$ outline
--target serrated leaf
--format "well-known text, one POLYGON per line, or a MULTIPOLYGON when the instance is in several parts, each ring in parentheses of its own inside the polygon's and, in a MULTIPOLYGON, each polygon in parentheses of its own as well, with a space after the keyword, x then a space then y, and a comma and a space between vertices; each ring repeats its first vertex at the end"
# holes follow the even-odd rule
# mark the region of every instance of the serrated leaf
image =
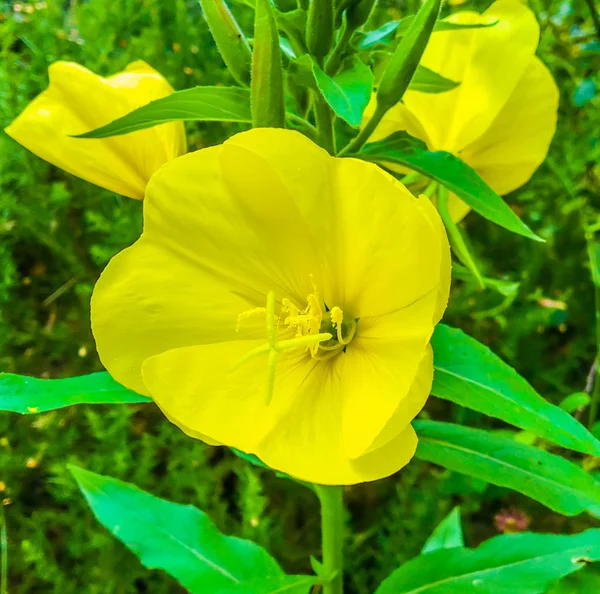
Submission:
POLYGON ((77 404, 118 404, 151 402, 151 399, 131 391, 119 384, 106 372, 99 372, 83 376, 61 379, 42 379, 7 373, 0 373, 0 410, 25 414, 34 414, 77 404))
POLYGON ((460 83, 447 78, 432 70, 419 64, 409 84, 408 90, 426 93, 440 93, 449 91, 457 87, 460 83))
POLYGON ((179 120, 251 122, 250 95, 248 89, 233 87, 195 87, 190 89, 175 92, 168 96, 151 102, 103 126, 77 136, 77 138, 102 138, 120 135, 144 129, 167 122, 179 120))
POLYGON ((183 505, 163 500, 141 490, 135 486, 116 479, 71 466, 70 469, 97 519, 138 556, 146 567, 164 569, 193 594, 205 594, 209 592, 238 592, 248 594, 302 593, 307 591, 311 576, 285 576, 276 561, 263 549, 253 542, 221 534, 207 515, 191 505, 183 505), (298 587, 295 591, 290 585, 298 587))
POLYGON ((588 562, 600 560, 600 530, 591 529, 576 535, 570 536, 546 534, 523 533, 498 536, 487 541, 475 549, 462 548, 446 549, 417 557, 407 562, 389 576, 377 589, 376 594, 480 594, 484 593, 503 594, 542 594, 553 581, 582 569, 588 562))
POLYGON ((600 485, 595 483, 592 477, 579 467, 563 458, 536 448, 490 432, 448 423, 420 420, 413 423, 419 439, 416 457, 454 471, 523 493, 559 513, 571 516, 596 507, 600 504, 600 485))
POLYGON ((487 347, 459 330, 439 323, 432 338, 435 371, 432 391, 433 395, 499 419, 563 447, 593 455, 600 455, 600 442, 578 421, 559 407, 548 402, 534 390, 532 386, 511 367, 505 363, 487 347))
POLYGON ((461 522, 460 511, 460 507, 455 507, 435 529, 426 542, 422 549, 421 554, 433 552, 437 550, 460 547, 464 547, 464 540, 461 522))
POLYGON ((350 126, 358 127, 362 121, 363 113, 371 98, 374 77, 369 67, 364 64, 358 57, 353 56, 351 66, 333 77, 328 76, 313 60, 312 67, 314 76, 319 90, 336 115, 347 122, 350 126))
POLYGON ((537 241, 543 241, 524 224, 498 194, 487 185, 475 171, 458 157, 446 151, 429 151, 424 143, 401 130, 380 141, 368 144, 357 154, 359 158, 375 162, 388 162, 400 164, 420 173, 436 181, 453 192, 478 213, 498 225, 510 231, 537 241))

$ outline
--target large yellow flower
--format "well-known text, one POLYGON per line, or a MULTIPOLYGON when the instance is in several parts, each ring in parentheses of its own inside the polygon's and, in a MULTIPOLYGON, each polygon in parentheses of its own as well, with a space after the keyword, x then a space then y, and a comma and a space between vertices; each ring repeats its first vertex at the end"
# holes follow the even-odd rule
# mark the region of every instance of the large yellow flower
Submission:
POLYGON ((69 62, 56 62, 49 67, 49 87, 31 102, 25 109, 5 130, 7 134, 38 156, 72 174, 104 188, 132 198, 143 199, 146 185, 152 174, 166 162, 186 152, 185 132, 182 122, 169 123, 122 136, 100 139, 79 139, 70 137, 99 127, 153 100, 169 95, 174 90, 159 73, 142 61, 135 61, 123 71, 107 78, 100 77, 78 64, 69 62))
MULTIPOLYGON (((430 150, 445 150, 456 154, 475 169, 484 180, 499 194, 507 194, 527 182, 545 158, 556 127, 558 103, 558 90, 550 72, 535 54, 539 36, 539 27, 533 12, 517 0, 497 0, 485 13, 459 12, 447 20, 464 24, 480 24, 498 21, 496 25, 487 28, 441 31, 432 35, 422 59, 421 64, 461 84, 453 90, 437 94, 429 94, 413 91, 406 92, 402 102, 388 112, 371 140, 377 140, 402 129, 425 142, 430 150)), ((450 196, 449 206, 453 219, 460 220, 470 208, 456 197, 450 196)))
POLYGON ((221 145, 185 155, 164 166, 149 182, 144 208, 144 231, 139 241, 112 259, 97 283, 92 300, 92 326, 100 358, 115 380, 140 393, 150 395, 171 421, 193 437, 256 454, 269 465, 304 480, 326 484, 351 484, 385 477, 405 465, 413 455, 417 441, 410 422, 422 408, 429 393, 433 373, 430 337, 446 306, 450 280, 450 254, 445 232, 435 209, 425 196, 417 200, 405 187, 375 165, 358 160, 335 158, 296 131, 256 129, 236 135, 221 145))

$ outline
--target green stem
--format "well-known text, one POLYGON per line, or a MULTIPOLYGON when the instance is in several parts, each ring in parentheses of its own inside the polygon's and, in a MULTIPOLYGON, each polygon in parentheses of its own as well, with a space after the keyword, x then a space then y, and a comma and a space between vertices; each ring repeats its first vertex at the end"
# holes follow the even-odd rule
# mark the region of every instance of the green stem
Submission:
POLYGON ((588 5, 592 18, 596 31, 596 35, 600 40, 600 17, 597 10, 595 5, 594 0, 586 0, 586 4, 588 5))
POLYGON ((346 18, 343 19, 342 32, 338 41, 331 55, 326 63, 326 73, 330 76, 335 76, 339 68, 353 33, 352 29, 348 25, 346 18))
POLYGON ((318 132, 319 144, 331 154, 335 155, 335 147, 332 112, 329 106, 323 97, 319 95, 315 98, 314 109, 315 107, 315 116, 318 132))
POLYGON ((592 376, 594 381, 588 420, 588 427, 590 430, 595 423, 597 418, 598 409, 600 402, 600 299, 600 265, 596 253, 596 243, 592 232, 587 225, 587 221, 584 220, 584 231, 589 262, 594 286, 595 306, 596 349, 595 368, 595 375, 592 369, 592 376))
POLYGON ((8 544, 6 522, 6 518, 3 505, 0 501, 0 520, 3 522, 0 530, 1 564, 0 590, 0 594, 8 594, 8 544))
POLYGON ((322 544, 323 566, 324 575, 327 580, 323 586, 323 594, 343 594, 343 543, 344 521, 343 487, 333 487, 314 485, 321 504, 322 528, 322 544))
POLYGON ((349 153, 352 154, 356 152, 366 143, 381 121, 388 109, 383 107, 378 103, 375 111, 365 127, 360 132, 338 155, 343 156, 349 153))

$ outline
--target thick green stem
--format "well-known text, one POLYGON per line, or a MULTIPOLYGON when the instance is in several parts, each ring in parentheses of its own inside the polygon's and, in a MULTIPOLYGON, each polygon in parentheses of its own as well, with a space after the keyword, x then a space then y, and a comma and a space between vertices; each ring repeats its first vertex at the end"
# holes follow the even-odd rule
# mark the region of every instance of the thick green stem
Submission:
POLYGON ((316 123, 318 132, 319 144, 331 154, 335 155, 335 147, 332 112, 329 106, 323 97, 319 95, 315 99, 314 107, 316 123))
POLYGON ((344 521, 343 487, 331 487, 314 485, 321 504, 322 528, 322 548, 324 576, 328 579, 323 586, 323 594, 343 594, 343 543, 344 521))
POLYGON ((368 140, 377 127, 383 117, 388 110, 387 108, 382 108, 380 104, 377 104, 375 111, 365 127, 360 132, 340 153, 340 156, 357 152, 368 140))

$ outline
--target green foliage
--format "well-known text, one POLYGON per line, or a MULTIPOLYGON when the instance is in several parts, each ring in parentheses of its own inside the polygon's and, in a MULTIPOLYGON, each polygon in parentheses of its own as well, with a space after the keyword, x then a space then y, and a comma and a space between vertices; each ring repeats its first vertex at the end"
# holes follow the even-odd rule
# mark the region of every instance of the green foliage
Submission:
POLYGON ((442 549, 446 549, 460 547, 464 547, 464 539, 460 515, 460 507, 455 507, 448 515, 435 529, 423 547, 421 554, 433 552, 442 549))
POLYGON ((460 548, 447 549, 420 556, 410 561, 397 570, 382 584, 375 594, 408 594, 415 593, 440 594, 458 592, 466 594, 486 592, 497 594, 516 592, 520 594, 542 594, 552 581, 581 569, 589 562, 600 560, 600 530, 593 529, 573 536, 544 535, 528 533, 499 536, 486 542, 476 549, 460 548))
POLYGON ((282 61, 278 32, 273 8, 269 0, 257 0, 255 12, 252 69, 251 102, 253 127, 285 127, 285 109, 282 61))
POLYGON ((232 87, 210 87, 206 86, 178 91, 166 97, 151 102, 113 121, 106 125, 78 136, 78 138, 102 138, 125 134, 175 120, 200 121, 251 122, 250 103, 250 93, 247 89, 232 87))
POLYGON ((206 515, 191 505, 184 506, 157 498, 130 484, 71 465, 71 471, 98 520, 138 556, 147 567, 163 569, 178 580, 192 594, 200 594, 209 591, 213 592, 259 594, 274 592, 282 585, 295 585, 299 582, 305 593, 313 582, 307 576, 285 577, 275 560, 257 545, 250 541, 222 535, 206 515))
POLYGON ((597 507, 600 503, 600 484, 578 466, 560 457, 509 438, 499 436, 489 432, 448 423, 420 420, 413 424, 419 438, 416 456, 421 459, 490 483, 518 491, 531 497, 555 511, 567 515, 575 515, 597 507))
POLYGON ((489 220, 510 231, 538 241, 542 241, 509 207, 503 199, 486 184, 473 169, 451 153, 444 151, 429 151, 423 142, 402 131, 394 133, 383 140, 369 144, 358 153, 363 159, 381 163, 391 162, 408 167, 440 183, 458 196, 474 210, 489 220))
POLYGON ((40 413, 75 404, 119 404, 149 402, 150 399, 125 388, 112 379, 107 372, 100 372, 84 376, 52 380, 35 378, 13 374, 0 373, 0 410, 27 414, 40 413))
POLYGON ((432 341, 434 352, 434 365, 436 370, 432 392, 436 396, 507 422, 563 447, 598 456, 600 452, 600 443, 583 425, 562 409, 546 401, 513 369, 504 363, 486 347, 469 337, 462 331, 440 323, 436 328, 432 341))
POLYGON ((371 98, 373 82, 373 75, 370 69, 358 58, 354 57, 349 67, 333 77, 329 77, 319 66, 315 61, 312 66, 313 72, 318 87, 323 96, 336 115, 347 122, 350 126, 358 127, 362 121, 363 113, 371 98))

